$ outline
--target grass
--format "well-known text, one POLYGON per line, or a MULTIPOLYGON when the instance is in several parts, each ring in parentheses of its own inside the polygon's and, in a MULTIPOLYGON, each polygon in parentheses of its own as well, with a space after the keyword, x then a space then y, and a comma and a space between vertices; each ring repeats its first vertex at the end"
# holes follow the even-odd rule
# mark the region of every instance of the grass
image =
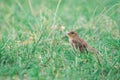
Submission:
POLYGON ((101 0, 103 1, 97 0, 68 0, 70 1, 64 0, 10 0, 4 1, 6 0, 0 0, 0 80, 119 80, 120 78, 120 54, 119 56, 120 50, 120 22, 119 24, 120 18, 120 0, 101 0), (74 30, 78 32, 80 36, 86 40, 91 46, 96 48, 100 53, 102 57, 101 66, 98 64, 96 57, 94 57, 92 53, 90 54, 80 54, 73 49, 69 44, 68 39, 65 35, 65 32, 69 31, 74 30))

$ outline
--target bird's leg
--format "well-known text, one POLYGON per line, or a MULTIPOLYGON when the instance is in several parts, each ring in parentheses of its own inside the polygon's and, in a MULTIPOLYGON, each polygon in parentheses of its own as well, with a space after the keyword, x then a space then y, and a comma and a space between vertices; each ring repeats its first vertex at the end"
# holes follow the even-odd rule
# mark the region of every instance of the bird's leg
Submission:
POLYGON ((83 53, 83 46, 81 45, 79 49, 80 49, 81 53, 83 53))

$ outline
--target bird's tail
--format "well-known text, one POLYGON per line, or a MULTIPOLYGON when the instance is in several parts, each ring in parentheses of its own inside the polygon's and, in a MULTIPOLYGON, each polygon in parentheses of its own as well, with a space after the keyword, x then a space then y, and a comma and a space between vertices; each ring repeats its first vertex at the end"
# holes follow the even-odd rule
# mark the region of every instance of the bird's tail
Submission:
POLYGON ((101 63, 102 59, 100 55, 99 57, 98 51, 90 46, 88 46, 88 49, 92 52, 93 52, 95 57, 97 58, 98 62, 100 65, 101 67, 101 63))
POLYGON ((98 51, 90 46, 88 46, 88 50, 91 52, 96 53, 94 54, 98 54, 98 51))

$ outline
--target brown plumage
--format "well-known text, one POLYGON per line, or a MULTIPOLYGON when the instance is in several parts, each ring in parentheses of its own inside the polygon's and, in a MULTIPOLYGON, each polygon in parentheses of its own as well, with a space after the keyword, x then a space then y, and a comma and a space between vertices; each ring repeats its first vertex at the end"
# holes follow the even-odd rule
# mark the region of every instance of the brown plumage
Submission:
POLYGON ((82 54, 84 49, 86 50, 86 53, 88 53, 88 51, 93 52, 97 59, 100 65, 101 65, 100 61, 101 63, 101 58, 98 57, 97 53, 98 53, 96 49, 92 48, 89 44, 88 46, 88 43, 81 38, 79 36, 75 31, 70 31, 72 32, 68 32, 67 34, 69 38, 69 41, 74 48, 79 49, 82 54))
POLYGON ((92 52, 97 53, 97 51, 89 45, 88 44, 88 43, 81 38, 79 36, 76 32, 73 31, 69 32, 67 34, 69 38, 69 41, 74 48, 79 49, 82 54, 84 49, 86 50, 86 53, 88 53, 88 51, 92 52))

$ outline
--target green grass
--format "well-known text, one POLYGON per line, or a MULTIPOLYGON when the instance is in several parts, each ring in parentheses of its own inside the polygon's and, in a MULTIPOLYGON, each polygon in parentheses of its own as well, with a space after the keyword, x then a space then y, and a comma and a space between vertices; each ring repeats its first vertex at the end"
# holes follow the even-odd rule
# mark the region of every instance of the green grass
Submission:
POLYGON ((0 0, 0 80, 57 80, 119 80, 120 78, 120 21, 120 0, 0 0), (96 59, 91 52, 91 54, 80 54, 73 49, 70 45, 66 36, 66 32, 73 30, 77 31, 80 37, 85 39, 91 46, 96 48, 100 53, 100 54, 102 56, 101 67, 96 59), (58 25, 63 25, 64 29, 63 29, 58 25))

